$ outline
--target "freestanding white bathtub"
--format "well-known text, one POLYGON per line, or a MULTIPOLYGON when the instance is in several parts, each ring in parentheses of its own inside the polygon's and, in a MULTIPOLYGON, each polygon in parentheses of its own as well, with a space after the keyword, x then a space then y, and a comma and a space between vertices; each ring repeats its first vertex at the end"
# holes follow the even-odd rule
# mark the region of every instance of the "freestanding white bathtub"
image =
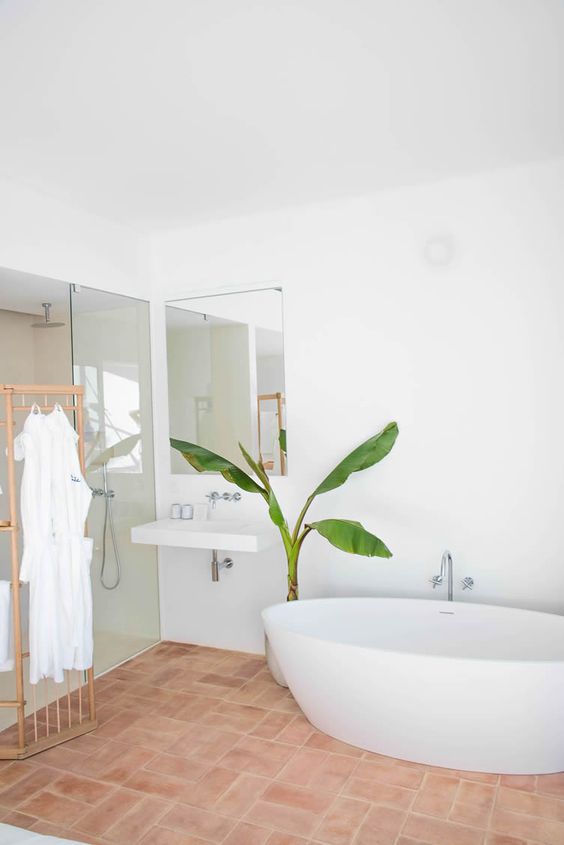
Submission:
POLYGON ((444 767, 474 771, 517 774, 552 773, 564 770, 564 616, 485 605, 428 600, 375 598, 337 598, 294 602, 272 606, 262 611, 266 632, 291 691, 308 719, 323 732, 358 747, 392 757, 444 767))

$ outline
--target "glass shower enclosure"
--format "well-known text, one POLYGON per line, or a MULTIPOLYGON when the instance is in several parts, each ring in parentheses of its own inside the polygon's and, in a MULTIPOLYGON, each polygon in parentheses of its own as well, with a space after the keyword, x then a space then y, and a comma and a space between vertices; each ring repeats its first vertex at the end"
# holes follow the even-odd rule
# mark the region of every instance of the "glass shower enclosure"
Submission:
MULTIPOLYGON (((149 302, 0 267, 0 384, 82 384, 85 389, 85 428, 86 478, 94 493, 88 519, 88 534, 95 540, 91 572, 94 602, 94 668, 97 675, 159 641, 160 635, 156 547, 131 544, 131 526, 155 519, 151 377, 149 321, 149 302)), ((5 429, 0 428, 0 519, 5 509, 6 469, 2 456, 5 449, 5 429)), ((9 578, 9 550, 5 535, 0 535, 0 580, 9 578)), ((24 591, 24 631, 27 626, 27 585, 24 591)), ((9 682, 9 673, 0 673, 0 686, 9 682)), ((0 713, 0 726, 13 713, 0 713)), ((19 490, 23 467, 17 464, 19 490)), ((18 419, 18 432, 24 419, 18 419)))
POLYGON ((73 382, 84 385, 86 478, 94 493, 89 515, 88 534, 95 539, 92 572, 95 630, 95 671, 100 672, 159 641, 159 616, 156 548, 132 544, 130 537, 131 526, 155 519, 149 303, 123 296, 72 285, 71 293, 73 382))
MULTIPOLYGON (((155 519, 152 408, 149 319, 149 302, 0 267, 0 384, 82 384, 85 389, 85 427, 86 479, 94 492, 86 529, 95 542, 91 571, 94 605, 94 668, 97 675, 159 641, 160 634, 156 547, 131 544, 130 527, 155 519)), ((5 428, 0 428, 0 519, 6 518, 6 464, 2 458, 6 447, 5 428)), ((6 533, 0 533, 0 580, 10 579, 9 547, 6 533)), ((14 672, 0 672, 0 698, 13 698, 14 672)), ((22 587, 23 640, 27 639, 28 585, 22 587)), ((0 707, 0 730, 14 722, 14 710, 0 707)), ((24 466, 16 465, 18 490, 24 466)), ((20 413, 17 422, 17 434, 26 416, 20 413)), ((32 700, 26 679, 27 698, 32 700)))

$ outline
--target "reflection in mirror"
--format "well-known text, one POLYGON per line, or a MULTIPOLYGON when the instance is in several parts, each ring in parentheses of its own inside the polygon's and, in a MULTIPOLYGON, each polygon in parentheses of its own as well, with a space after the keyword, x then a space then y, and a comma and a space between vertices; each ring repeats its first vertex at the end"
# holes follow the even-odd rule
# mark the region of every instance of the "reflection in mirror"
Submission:
MULTIPOLYGON (((269 289, 170 301, 166 310, 170 436, 198 444, 248 470, 238 446, 240 441, 255 458, 261 455, 266 471, 272 475, 285 475, 287 471, 285 414, 286 410, 284 368, 282 290, 269 289)), ((196 472, 176 450, 171 450, 171 468, 173 473, 191 473, 196 472)))

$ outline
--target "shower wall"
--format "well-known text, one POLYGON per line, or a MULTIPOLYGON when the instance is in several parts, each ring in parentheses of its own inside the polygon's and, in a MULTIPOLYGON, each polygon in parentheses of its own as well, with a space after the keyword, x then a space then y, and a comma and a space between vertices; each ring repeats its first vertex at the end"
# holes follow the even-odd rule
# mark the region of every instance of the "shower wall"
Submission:
POLYGON ((149 325, 149 303, 125 297, 83 288, 72 296, 74 373, 76 382, 85 386, 85 445, 88 483, 94 488, 103 489, 105 464, 108 490, 114 492, 110 502, 103 496, 94 497, 90 511, 88 529, 94 540, 92 571, 96 649, 95 668, 98 673, 159 640, 160 636, 156 548, 131 544, 130 536, 131 526, 155 519, 149 325), (115 545, 111 533, 111 516, 114 524, 115 545))
POLYGON ((38 315, 2 309, 0 296, 0 382, 5 383, 53 383, 58 380, 67 383, 72 376, 70 321, 68 307, 60 306, 53 313, 53 319, 64 321, 66 326, 46 330, 32 328, 31 324, 41 319, 38 315))

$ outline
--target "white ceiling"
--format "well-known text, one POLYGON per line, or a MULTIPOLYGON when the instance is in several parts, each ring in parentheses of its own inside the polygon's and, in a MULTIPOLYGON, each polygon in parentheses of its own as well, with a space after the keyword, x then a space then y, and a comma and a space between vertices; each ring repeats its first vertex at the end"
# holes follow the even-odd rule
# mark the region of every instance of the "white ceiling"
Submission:
POLYGON ((561 0, 53 0, 0 0, 0 174, 106 216, 145 229, 319 199, 360 194, 386 187, 543 159, 564 153, 564 4, 561 0))

